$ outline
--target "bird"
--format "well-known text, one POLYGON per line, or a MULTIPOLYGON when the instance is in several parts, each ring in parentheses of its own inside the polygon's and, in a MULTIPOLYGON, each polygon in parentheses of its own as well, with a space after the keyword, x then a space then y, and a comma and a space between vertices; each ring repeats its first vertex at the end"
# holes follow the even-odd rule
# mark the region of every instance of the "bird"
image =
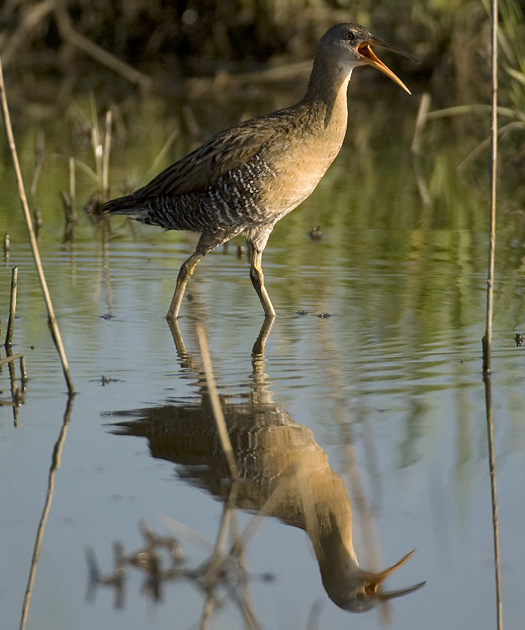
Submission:
POLYGON ((242 122, 214 135, 201 146, 167 168, 134 193, 108 201, 100 207, 101 213, 127 215, 145 224, 159 226, 167 230, 183 230, 201 233, 194 252, 180 267, 172 300, 166 317, 169 322, 178 317, 187 283, 201 259, 213 249, 241 233, 247 238, 250 256, 250 278, 262 305, 266 317, 275 319, 276 313, 266 288, 262 266, 262 254, 275 224, 310 195, 340 151, 346 133, 348 116, 347 87, 354 67, 368 65, 382 72, 410 94, 410 90, 373 52, 372 45, 417 61, 413 55, 374 36, 365 27, 352 23, 340 23, 331 27, 319 41, 305 95, 297 104, 266 115, 242 122))

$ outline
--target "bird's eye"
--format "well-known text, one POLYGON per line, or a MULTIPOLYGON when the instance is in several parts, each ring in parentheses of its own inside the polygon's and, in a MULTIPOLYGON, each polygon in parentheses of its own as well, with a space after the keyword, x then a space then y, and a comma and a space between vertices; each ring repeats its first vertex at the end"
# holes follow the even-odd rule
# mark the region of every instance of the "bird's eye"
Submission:
POLYGON ((354 32, 350 31, 347 31, 345 36, 346 40, 350 41, 354 41, 355 40, 355 36, 354 32))

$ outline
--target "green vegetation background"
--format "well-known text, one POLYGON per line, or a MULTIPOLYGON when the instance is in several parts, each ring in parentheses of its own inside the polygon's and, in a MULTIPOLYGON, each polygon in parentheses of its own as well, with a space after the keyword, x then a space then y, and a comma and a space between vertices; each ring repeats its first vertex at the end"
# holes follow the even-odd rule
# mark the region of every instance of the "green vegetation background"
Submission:
MULTIPOLYGON (((419 66, 400 60, 402 72, 432 91, 434 102, 441 106, 487 100, 489 86, 488 44, 490 36, 487 0, 191 0, 5 0, 0 9, 0 48, 4 69, 12 77, 11 102, 29 111, 32 117, 49 116, 67 105, 74 94, 89 89, 97 91, 97 103, 101 108, 124 98, 130 80, 143 88, 151 85, 168 94, 186 94, 184 78, 253 72, 313 58, 317 40, 332 23, 349 20, 363 24, 380 37, 411 51, 421 60, 419 66)), ((524 107, 525 33, 523 18, 525 0, 501 0, 503 63, 515 72, 506 74, 507 83, 515 82, 512 90, 520 92, 520 107, 524 107)))

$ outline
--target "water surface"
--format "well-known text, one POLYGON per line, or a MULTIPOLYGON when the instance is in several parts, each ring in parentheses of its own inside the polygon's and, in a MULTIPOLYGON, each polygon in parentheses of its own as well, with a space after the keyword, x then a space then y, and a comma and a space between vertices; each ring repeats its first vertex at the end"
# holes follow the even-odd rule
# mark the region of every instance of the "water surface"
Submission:
MULTIPOLYGON (((490 492, 481 351, 485 306, 487 209, 485 172, 475 167, 459 175, 455 169, 470 140, 438 142, 443 130, 429 128, 423 169, 432 204, 421 202, 409 151, 415 111, 400 110, 395 131, 375 113, 364 130, 368 110, 357 105, 348 143, 314 195, 276 227, 263 257, 267 285, 278 314, 262 355, 254 362, 251 350, 263 326, 262 310, 248 277, 248 263, 235 240, 226 251, 212 252, 199 266, 187 289, 193 299, 184 301, 179 325, 187 353, 180 356, 165 318, 179 264, 190 254, 196 238, 114 220, 105 238, 82 214, 73 244, 62 243, 62 219, 58 190, 67 188, 67 150, 57 157, 50 148, 34 201, 45 219, 39 245, 77 393, 68 406, 64 380, 49 333, 11 175, 3 172, 2 231, 11 234, 9 258, 0 265, 0 317, 6 323, 11 266, 19 266, 19 298, 13 350, 26 356, 29 381, 24 403, 20 408, 0 407, 2 574, 0 581, 3 628, 19 626, 39 521, 52 469, 52 492, 27 612, 26 628, 198 628, 206 597, 190 578, 163 583, 160 603, 154 604, 138 569, 129 569, 120 609, 113 587, 91 588, 84 548, 91 547, 104 576, 114 571, 113 543, 118 540, 127 554, 144 546, 138 523, 144 521, 157 534, 177 537, 189 569, 201 566, 211 551, 170 525, 171 518, 214 543, 223 511, 224 480, 209 460, 197 462, 178 450, 178 420, 208 418, 195 325, 203 322, 226 415, 247 432, 257 418, 286 427, 323 465, 323 478, 341 479, 351 502, 353 548, 361 566, 378 572, 417 547, 411 559, 384 583, 387 591, 426 581, 425 587, 368 613, 353 614, 338 607, 327 597, 311 542, 298 517, 266 518, 247 543, 244 560, 249 576, 246 596, 256 621, 246 622, 229 590, 217 589, 223 605, 214 609, 209 627, 318 628, 377 628, 390 619, 390 628, 495 628, 495 601, 490 492), (151 427, 157 414, 163 414, 176 439, 152 444, 151 427), (324 237, 315 242, 307 234, 319 225, 324 237)), ((525 559, 523 539, 524 504, 523 351, 512 339, 524 326, 523 211, 513 206, 513 190, 502 190, 498 238, 492 385, 502 563, 503 615, 506 628, 520 627, 525 559)), ((176 121, 154 119, 150 129, 133 120, 129 137, 115 148, 112 188, 116 191, 126 174, 140 181, 176 121)), ((236 525, 241 532, 260 505, 256 483, 235 511, 236 525)), ((23 139, 25 171, 32 177, 31 131, 23 139)), ((0 374, 1 400, 10 400, 9 372, 5 366, 0 374)), ((79 174, 79 198, 86 200, 93 182, 79 174)), ((268 452, 288 457, 294 450, 285 444, 268 452)), ((87 144, 75 156, 90 163, 87 144)), ((175 143, 171 158, 183 149, 175 143)))

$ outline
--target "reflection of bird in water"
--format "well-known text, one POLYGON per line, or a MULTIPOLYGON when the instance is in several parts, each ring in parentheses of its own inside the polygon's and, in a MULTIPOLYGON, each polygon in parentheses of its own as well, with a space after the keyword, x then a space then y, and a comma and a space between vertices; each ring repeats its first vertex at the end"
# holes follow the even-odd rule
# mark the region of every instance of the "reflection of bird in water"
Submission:
MULTIPOLYGON (((222 395, 222 407, 241 480, 238 486, 235 507, 249 510, 264 511, 285 523, 305 530, 313 544, 324 587, 330 598, 341 608, 356 612, 368 610, 380 602, 409 593, 421 587, 425 582, 397 591, 384 591, 380 585, 392 572, 406 562, 412 553, 388 569, 377 573, 360 569, 352 542, 352 508, 343 480, 331 469, 326 452, 317 444, 310 429, 293 421, 287 412, 272 400, 272 394, 267 390, 261 355, 254 354, 251 392, 239 402, 222 395)), ((117 413, 138 418, 117 423, 116 433, 146 437, 153 457, 161 458, 179 464, 179 475, 224 501, 228 499, 229 470, 222 451, 208 395, 203 384, 198 402, 176 401, 168 405, 117 413)), ((264 328, 255 348, 262 348, 269 330, 264 328)), ((182 338, 176 340, 178 350, 183 348, 182 338)), ((184 359, 188 366, 187 352, 184 359)))
POLYGON ((330 29, 320 41, 305 97, 297 104, 262 117, 247 121, 217 134, 199 148, 166 169, 145 186, 134 193, 108 202, 101 207, 103 212, 129 215, 141 222, 173 230, 186 230, 202 233, 195 252, 181 265, 167 319, 175 319, 178 315, 186 285, 200 260, 212 249, 241 233, 247 237, 251 252, 250 277, 267 316, 275 317, 275 311, 265 287, 262 266, 262 254, 275 223, 310 195, 340 150, 347 128, 347 87, 353 68, 362 65, 369 65, 383 72, 408 92, 401 80, 373 54, 371 46, 378 46, 413 59, 411 55, 374 37, 364 28, 355 24, 338 24, 330 29))

